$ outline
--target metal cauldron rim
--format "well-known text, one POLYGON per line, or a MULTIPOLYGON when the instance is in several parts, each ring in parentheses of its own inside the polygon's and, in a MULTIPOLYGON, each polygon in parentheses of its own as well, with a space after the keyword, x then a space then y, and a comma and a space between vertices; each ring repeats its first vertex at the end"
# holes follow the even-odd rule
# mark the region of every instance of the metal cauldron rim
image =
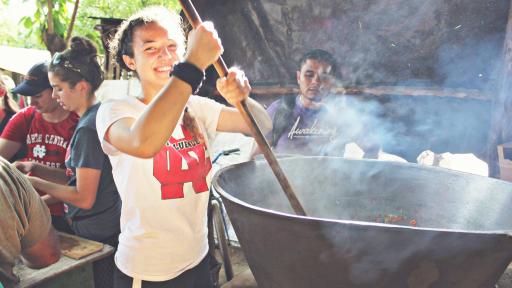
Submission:
MULTIPOLYGON (((234 203, 251 209, 258 213, 262 214, 266 213, 276 217, 282 218, 289 217, 300 219, 303 221, 321 221, 337 223, 341 223, 347 225, 368 226, 391 229, 406 229, 420 231, 427 231, 446 232, 472 234, 492 234, 501 235, 506 234, 512 236, 512 230, 480 230, 482 231, 470 230, 446 229, 422 227, 417 227, 371 222, 314 217, 310 216, 303 216, 287 213, 265 208, 250 204, 235 197, 228 193, 220 186, 219 181, 220 175, 228 170, 235 169, 240 166, 250 165, 248 163, 258 163, 264 160, 252 160, 244 162, 228 165, 219 169, 213 177, 212 184, 214 188, 221 196, 234 203)), ((346 161, 353 161, 378 162, 380 163, 384 162, 391 163, 398 166, 406 166, 413 169, 426 169, 441 170, 448 173, 454 174, 458 174, 476 178, 484 177, 491 181, 506 182, 502 180, 444 168, 432 166, 424 166, 413 163, 406 163, 387 161, 372 159, 354 159, 332 156, 303 156, 290 154, 286 154, 286 159, 301 158, 326 158, 343 159, 346 161)))

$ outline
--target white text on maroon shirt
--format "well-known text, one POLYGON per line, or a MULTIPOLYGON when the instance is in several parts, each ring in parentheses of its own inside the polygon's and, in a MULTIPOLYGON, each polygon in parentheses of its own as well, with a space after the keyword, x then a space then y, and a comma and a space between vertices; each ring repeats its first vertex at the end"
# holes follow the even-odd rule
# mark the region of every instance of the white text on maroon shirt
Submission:
MULTIPOLYGON (((68 144, 68 140, 67 142, 63 137, 56 135, 55 135, 48 134, 44 135, 44 143, 47 144, 56 145, 65 148, 67 148, 68 144)), ((33 134, 28 134, 27 137, 27 141, 26 139, 27 144, 38 143, 43 143, 43 134, 35 133, 33 134)))

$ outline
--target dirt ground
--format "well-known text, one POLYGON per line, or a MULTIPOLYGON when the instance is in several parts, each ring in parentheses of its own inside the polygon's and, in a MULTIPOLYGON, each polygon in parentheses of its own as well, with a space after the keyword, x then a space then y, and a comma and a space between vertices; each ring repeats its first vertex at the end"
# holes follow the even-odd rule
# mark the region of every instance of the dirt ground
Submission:
POLYGON ((498 282, 495 287, 498 288, 512 288, 512 265, 509 265, 509 266, 498 282))
MULTIPOLYGON (((244 271, 249 268, 245 258, 240 248, 232 246, 229 246, 229 252, 232 265, 233 272, 234 276, 244 271)), ((221 285, 227 282, 226 280, 226 276, 224 270, 224 265, 223 265, 220 272, 219 279, 219 284, 221 285)), ((217 254, 217 259, 221 260, 222 259, 219 252, 219 254, 217 254)), ((217 251, 218 253, 218 248, 217 251)))

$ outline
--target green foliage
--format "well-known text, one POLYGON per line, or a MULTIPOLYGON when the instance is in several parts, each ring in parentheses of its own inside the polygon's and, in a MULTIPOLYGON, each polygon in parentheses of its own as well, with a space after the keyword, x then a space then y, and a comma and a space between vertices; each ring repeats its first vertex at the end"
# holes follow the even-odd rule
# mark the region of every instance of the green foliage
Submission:
POLYGON ((6 13, 9 0, 0 0, 0 45, 4 45, 8 46, 30 48, 45 49, 44 45, 40 43, 36 36, 25 32, 27 29, 23 25, 29 25, 29 23, 20 22, 12 21, 12 17, 8 17, 5 13, 6 13))
MULTIPOLYGON (((43 31, 48 30, 48 23, 47 19, 48 11, 47 0, 35 0, 35 2, 37 9, 33 16, 25 16, 20 19, 19 23, 24 29, 19 32, 23 38, 31 38, 36 37, 37 41, 34 45, 44 47, 43 42, 43 31)), ((68 10, 68 6, 74 2, 74 0, 52 0, 53 4, 52 14, 54 29, 54 33, 59 36, 64 37, 69 23, 70 13, 68 10)), ((21 46, 24 47, 31 46, 30 44, 21 46)))
MULTIPOLYGON (((80 3, 76 20, 72 35, 77 36, 84 36, 94 41, 99 49, 103 51, 99 32, 93 28, 101 21, 89 17, 119 18, 124 19, 139 10, 145 7, 155 5, 164 6, 176 11, 181 9, 178 0, 136 0, 132 1, 120 0, 81 0, 80 3)), ((36 1, 37 10, 34 15, 21 18, 19 23, 0 25, 0 44, 29 48, 44 48, 42 37, 43 31, 48 28, 47 21, 48 10, 47 5, 47 0, 23 0, 26 1, 36 1)), ((64 38, 69 24, 75 0, 52 0, 54 7, 52 10, 53 21, 55 33, 64 38)), ((0 0, 0 10, 10 1, 20 1, 18 0, 0 0)), ((2 19, 0 19, 0 24, 3 24, 2 19)))
POLYGON ((145 7, 155 5, 163 6, 176 11, 180 10, 179 4, 177 0, 145 0, 131 1, 127 2, 126 0, 82 0, 81 3, 79 13, 82 14, 86 14, 86 17, 93 16, 97 17, 120 18, 126 18, 137 11, 145 7))
POLYGON ((116 0, 81 0, 73 35, 78 35, 86 37, 94 41, 102 53, 104 53, 100 37, 100 33, 94 29, 94 26, 100 23, 100 20, 96 19, 92 19, 89 17, 97 17, 112 18, 125 19, 134 13, 143 8, 148 6, 157 5, 163 6, 173 10, 178 11, 181 9, 178 0, 140 0, 136 1, 116 0))

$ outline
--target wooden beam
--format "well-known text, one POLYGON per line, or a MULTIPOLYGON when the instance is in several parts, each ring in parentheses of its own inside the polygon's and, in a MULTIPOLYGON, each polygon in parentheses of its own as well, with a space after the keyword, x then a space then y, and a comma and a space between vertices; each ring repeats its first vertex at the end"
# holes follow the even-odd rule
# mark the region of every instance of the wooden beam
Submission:
MULTIPOLYGON (((452 89, 432 87, 411 87, 389 86, 363 87, 344 87, 340 86, 332 88, 332 92, 337 95, 359 95, 382 96, 390 95, 413 96, 425 96, 448 97, 464 99, 490 100, 491 98, 488 94, 477 90, 459 89, 452 89)), ((274 96, 281 94, 299 94, 299 89, 295 86, 253 86, 251 94, 258 96, 274 96)))

